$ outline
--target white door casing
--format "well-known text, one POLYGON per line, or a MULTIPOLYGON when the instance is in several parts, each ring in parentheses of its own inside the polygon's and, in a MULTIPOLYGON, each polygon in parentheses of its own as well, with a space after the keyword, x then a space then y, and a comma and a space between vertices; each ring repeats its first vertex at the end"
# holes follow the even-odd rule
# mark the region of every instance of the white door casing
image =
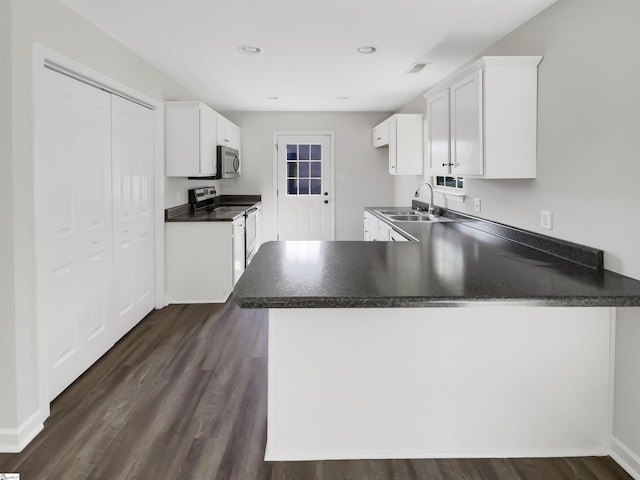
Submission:
POLYGON ((274 134, 276 146, 276 178, 275 182, 277 203, 277 231, 279 240, 333 240, 335 236, 334 218, 333 169, 333 133, 318 132, 318 133, 289 134, 279 133, 274 134))
POLYGON ((154 137, 153 113, 150 109, 119 97, 112 94, 112 157, 113 187, 114 281, 116 332, 117 340, 139 322, 155 306, 154 289, 155 274, 154 265, 153 179, 154 137))
POLYGON ((49 398, 53 399, 113 344, 108 329, 112 300, 111 269, 112 259, 110 94, 50 70, 46 70, 41 109, 43 126, 39 146, 42 157, 48 160, 37 163, 35 180, 37 272, 37 313, 46 327, 45 335, 48 340, 49 398))

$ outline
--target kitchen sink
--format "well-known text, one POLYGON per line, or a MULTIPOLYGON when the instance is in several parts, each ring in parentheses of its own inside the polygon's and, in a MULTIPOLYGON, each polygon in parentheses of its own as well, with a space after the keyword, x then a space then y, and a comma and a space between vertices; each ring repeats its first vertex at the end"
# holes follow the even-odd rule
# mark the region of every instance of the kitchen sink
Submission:
POLYGON ((452 220, 444 217, 429 215, 428 211, 413 209, 408 209, 397 209, 375 210, 375 212, 393 222, 451 222, 452 220))
POLYGON ((375 211, 385 216, 408 215, 425 215, 428 213, 427 212, 419 210, 411 209, 409 210, 405 209, 403 210, 377 210, 375 211))
POLYGON ((418 221, 425 222, 436 221, 436 217, 431 217, 427 215, 388 215, 389 218, 394 221, 414 221, 412 222, 418 221))

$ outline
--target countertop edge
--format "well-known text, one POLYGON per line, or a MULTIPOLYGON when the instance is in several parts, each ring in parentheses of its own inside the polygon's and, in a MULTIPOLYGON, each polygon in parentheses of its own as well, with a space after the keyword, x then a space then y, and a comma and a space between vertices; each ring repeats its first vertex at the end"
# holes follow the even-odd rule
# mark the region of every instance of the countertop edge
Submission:
POLYGON ((396 297, 386 298, 382 297, 370 298, 330 297, 326 298, 310 297, 295 297, 272 299, 257 297, 249 297, 237 298, 234 293, 233 298, 235 303, 242 308, 256 309, 265 308, 272 309, 313 308, 452 308, 485 306, 514 306, 537 307, 636 307, 640 306, 640 297, 579 297, 543 298, 424 298, 419 299, 396 297))

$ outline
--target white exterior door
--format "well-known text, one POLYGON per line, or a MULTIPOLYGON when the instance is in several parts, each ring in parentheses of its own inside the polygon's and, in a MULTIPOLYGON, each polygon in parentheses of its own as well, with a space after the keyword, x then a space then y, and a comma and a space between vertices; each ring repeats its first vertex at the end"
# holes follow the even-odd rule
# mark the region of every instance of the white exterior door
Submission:
POLYGON ((114 95, 112 99, 112 142, 114 262, 114 278, 116 318, 115 330, 118 339, 128 331, 153 309, 155 304, 154 291, 154 254, 153 189, 154 123, 152 110, 114 95))
POLYGON ((277 202, 278 240, 334 240, 334 232, 332 179, 331 136, 327 134, 307 134, 303 135, 277 135, 277 202))
POLYGON ((49 398, 53 399, 113 344, 108 327, 112 302, 111 268, 112 264, 110 94, 46 69, 40 107, 38 134, 35 191, 37 268, 37 313, 45 330, 43 337, 48 341, 49 398))

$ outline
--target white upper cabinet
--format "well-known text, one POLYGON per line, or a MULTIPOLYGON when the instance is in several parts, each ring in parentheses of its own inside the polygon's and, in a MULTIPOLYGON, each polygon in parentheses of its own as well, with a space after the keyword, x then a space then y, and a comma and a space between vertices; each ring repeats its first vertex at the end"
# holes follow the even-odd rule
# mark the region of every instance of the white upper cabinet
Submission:
POLYGON ((165 113, 167 177, 204 177, 216 175, 216 142, 218 114, 205 104, 198 102, 170 102, 165 104, 165 113))
POLYGON ((446 80, 425 94, 426 102, 427 157, 426 162, 429 175, 465 176, 490 179, 509 178, 536 178, 537 98, 537 66, 543 57, 537 56, 507 56, 503 57, 484 57, 446 80))
POLYGON ((483 175, 483 126, 482 71, 478 70, 452 85, 450 89, 451 121, 450 139, 451 157, 451 171, 456 175, 483 175))
POLYGON ((393 175, 419 175, 423 173, 424 118, 423 114, 395 114, 373 128, 373 147, 389 147, 389 173, 393 175))
POLYGON ((434 175, 446 175, 449 173, 451 164, 450 149, 450 99, 449 90, 448 88, 427 98, 426 117, 425 121, 428 127, 428 132, 426 146, 427 164, 428 172, 434 175))
POLYGON ((373 128, 373 146, 376 148, 384 146, 388 146, 389 142, 389 119, 388 119, 373 128))
POLYGON ((219 145, 231 147, 239 151, 241 150, 241 128, 221 115, 218 114, 217 123, 217 144, 219 145))

